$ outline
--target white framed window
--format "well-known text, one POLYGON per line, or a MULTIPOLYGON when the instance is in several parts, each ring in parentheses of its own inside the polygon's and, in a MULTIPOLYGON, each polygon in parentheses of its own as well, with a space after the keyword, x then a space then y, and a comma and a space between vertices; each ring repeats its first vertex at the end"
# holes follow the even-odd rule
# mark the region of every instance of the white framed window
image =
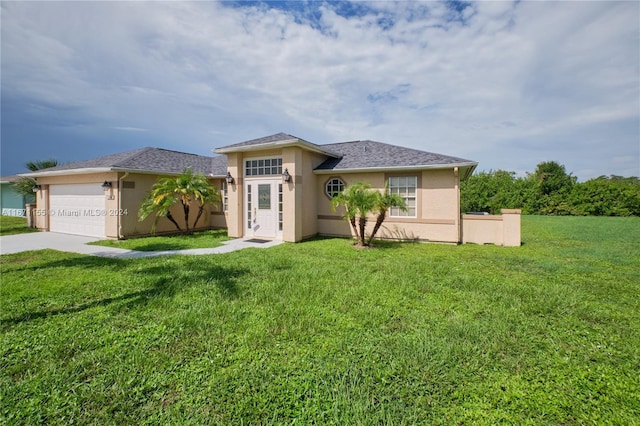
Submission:
POLYGON ((282 175, 282 158, 263 158, 261 159, 255 159, 245 160, 245 176, 259 176, 282 175))
POLYGON ((389 193, 398 195, 404 199, 407 207, 407 211, 403 211, 396 207, 389 208, 389 217, 417 217, 417 176, 401 176, 399 177, 389 177, 389 193))
POLYGON ((345 184, 342 179, 335 177, 337 178, 332 178, 327 181, 325 185, 325 194, 331 199, 344 190, 345 184))
POLYGON ((225 179, 222 182, 222 207, 224 212, 228 212, 228 185, 225 179))

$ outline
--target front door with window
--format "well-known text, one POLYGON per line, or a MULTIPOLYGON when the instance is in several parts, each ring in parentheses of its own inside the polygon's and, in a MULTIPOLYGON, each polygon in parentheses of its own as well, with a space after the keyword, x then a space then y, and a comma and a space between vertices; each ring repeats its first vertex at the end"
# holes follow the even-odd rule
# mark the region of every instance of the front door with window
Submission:
POLYGON ((253 237, 278 238, 282 236, 282 184, 280 179, 254 179, 245 181, 245 236, 253 237))

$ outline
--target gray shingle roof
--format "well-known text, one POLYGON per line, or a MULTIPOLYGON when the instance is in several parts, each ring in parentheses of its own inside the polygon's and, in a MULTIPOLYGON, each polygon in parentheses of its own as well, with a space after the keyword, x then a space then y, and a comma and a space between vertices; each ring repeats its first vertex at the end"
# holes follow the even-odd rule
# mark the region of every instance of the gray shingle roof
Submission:
MULTIPOLYGON (((307 148, 326 153, 328 158, 314 170, 318 171, 338 171, 372 169, 395 169, 462 165, 474 168, 477 163, 470 160, 367 140, 320 145, 313 144, 286 133, 277 134, 231 145, 224 148, 233 148, 289 141, 302 141, 307 148)), ((227 159, 224 155, 212 157, 148 147, 83 161, 75 162, 46 169, 33 173, 25 173, 24 175, 35 176, 81 169, 100 169, 149 172, 161 174, 179 174, 189 166, 194 172, 215 176, 225 176, 227 172, 227 159)))
POLYGON ((341 170, 375 168, 394 168, 427 166, 428 167, 467 164, 472 165, 476 163, 465 159, 407 148, 369 140, 321 145, 325 149, 341 154, 341 158, 329 158, 315 169, 318 170, 341 170))
POLYGON ((3 183, 11 183, 15 182, 20 179, 20 176, 16 175, 12 175, 8 176, 0 177, 0 182, 3 183))
POLYGON ((367 140, 318 145, 308 142, 289 134, 282 133, 272 135, 219 148, 221 152, 255 146, 270 144, 275 142, 298 141, 303 141, 308 148, 317 150, 326 154, 329 158, 316 168, 317 171, 330 170, 359 170, 372 168, 381 169, 429 167, 452 165, 462 165, 475 166, 475 162, 459 158, 367 140))
POLYGON ((226 176, 227 172, 227 157, 223 155, 221 156, 217 156, 212 158, 212 165, 211 176, 226 176))
POLYGON ((246 141, 222 147, 220 149, 234 148, 265 144, 270 143, 291 140, 297 140, 301 138, 280 132, 276 134, 246 141))
POLYGON ((226 157, 210 157, 157 148, 146 147, 134 150, 83 161, 75 162, 41 170, 34 174, 46 174, 68 170, 87 169, 108 169, 152 172, 172 174, 178 174, 188 167, 197 173, 220 175, 226 175, 226 157))

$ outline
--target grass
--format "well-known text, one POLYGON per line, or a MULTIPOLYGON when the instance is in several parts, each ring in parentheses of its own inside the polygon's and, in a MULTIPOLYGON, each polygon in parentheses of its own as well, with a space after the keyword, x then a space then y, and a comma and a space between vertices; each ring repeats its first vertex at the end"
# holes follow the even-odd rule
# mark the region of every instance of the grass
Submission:
POLYGON ((103 240, 91 243, 90 244, 95 245, 141 251, 155 251, 180 250, 202 248, 214 248, 222 245, 221 243, 228 240, 226 230, 209 230, 205 231, 199 231, 189 235, 176 234, 172 235, 154 236, 122 240, 103 240))
POLYGON ((640 424, 640 218, 589 218, 523 217, 523 247, 459 246, 382 242, 377 249, 357 251, 347 239, 321 239, 262 250, 249 249, 223 255, 193 257, 183 256, 143 259, 106 259, 49 251, 0 256, 2 279, 0 414, 6 423, 171 424, 564 424, 640 424))
POLYGON ((26 218, 20 217, 0 216, 0 236, 12 235, 35 232, 39 231, 36 229, 27 227, 27 222, 26 218))

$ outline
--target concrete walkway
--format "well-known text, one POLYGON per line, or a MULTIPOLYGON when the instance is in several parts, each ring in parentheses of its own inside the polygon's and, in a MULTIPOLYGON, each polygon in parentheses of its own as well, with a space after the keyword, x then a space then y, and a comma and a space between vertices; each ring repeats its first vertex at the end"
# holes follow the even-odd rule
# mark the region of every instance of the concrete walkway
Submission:
POLYGON ((101 238, 89 237, 49 232, 32 233, 6 236, 0 237, 0 255, 10 254, 34 250, 49 249, 95 256, 111 258, 139 258, 172 255, 201 255, 226 253, 248 248, 266 248, 281 244, 282 240, 276 240, 263 243, 250 242, 244 239, 235 239, 224 242, 222 246, 214 248, 191 249, 185 250, 145 252, 103 246, 89 245, 87 243, 101 240, 101 238))

